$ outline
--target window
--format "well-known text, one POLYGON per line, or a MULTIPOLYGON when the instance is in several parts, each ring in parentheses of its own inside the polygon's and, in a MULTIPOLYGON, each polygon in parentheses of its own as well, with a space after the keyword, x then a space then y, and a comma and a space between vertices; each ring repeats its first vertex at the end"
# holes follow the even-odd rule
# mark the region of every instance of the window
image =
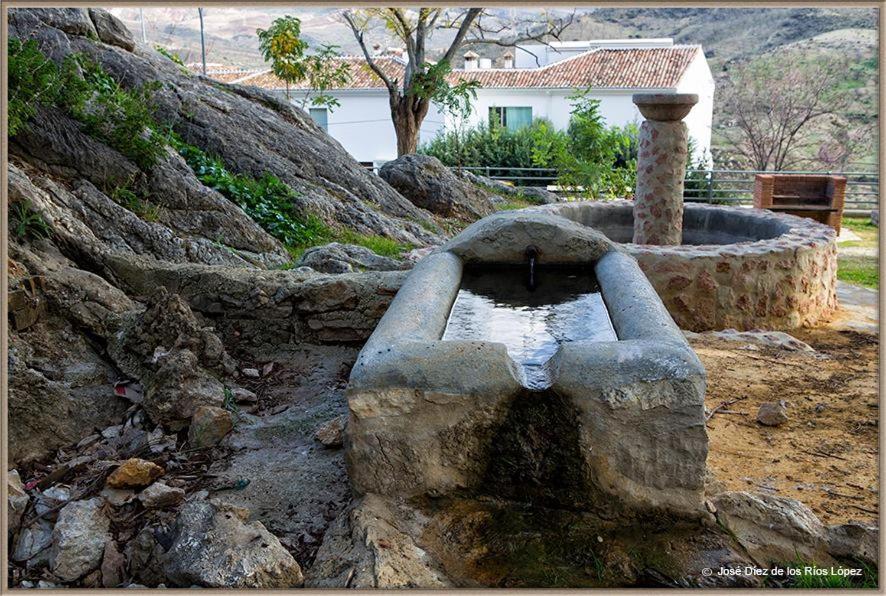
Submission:
POLYGON ((313 121, 325 131, 328 132, 328 116, 326 108, 309 108, 309 114, 313 121))
POLYGON ((519 129, 530 125, 532 121, 532 107, 489 107, 489 120, 491 125, 505 127, 511 131, 515 131, 519 129))

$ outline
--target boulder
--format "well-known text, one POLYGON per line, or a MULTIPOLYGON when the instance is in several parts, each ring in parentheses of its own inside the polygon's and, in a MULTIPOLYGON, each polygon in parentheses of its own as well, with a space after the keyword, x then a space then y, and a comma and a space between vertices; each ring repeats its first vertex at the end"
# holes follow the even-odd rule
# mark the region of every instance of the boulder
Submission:
POLYGON ((190 424, 188 435, 190 445, 194 448, 204 448, 213 446, 219 443, 233 428, 233 419, 230 412, 222 408, 211 406, 198 406, 195 411, 190 424))
POLYGON ((139 501, 148 509, 160 509, 173 507, 184 501, 185 493, 183 489, 176 487, 172 487, 160 482, 156 482, 143 490, 138 496, 139 501))
POLYGON ((415 205, 438 215, 473 220, 478 219, 492 212, 493 206, 489 194, 473 184, 463 181, 435 157, 417 154, 409 154, 385 163, 379 171, 380 176, 415 205))
POLYGON ((188 349, 172 351, 157 358, 157 372, 148 375, 143 406, 151 420, 172 430, 180 430, 186 426, 198 408, 202 406, 221 406, 224 401, 224 385, 214 376, 199 366, 197 357, 188 349))
POLYGON ((315 439, 319 441, 324 447, 333 448, 341 447, 343 444, 344 432, 347 421, 347 415, 341 415, 320 426, 314 434, 315 439))
POLYGON ((115 489, 138 488, 147 486, 165 473, 164 469, 160 466, 149 461, 137 458, 131 458, 124 462, 107 477, 107 486, 115 489))
POLYGON ((795 561, 799 557, 805 561, 826 564, 834 562, 829 554, 827 531, 815 514, 801 502, 794 499, 771 495, 742 492, 724 492, 712 498, 718 521, 731 532, 759 565, 785 564, 795 561))
POLYGON ((392 258, 381 256, 362 246, 334 242, 329 244, 311 248, 306 251, 298 262, 296 266, 305 266, 324 273, 346 273, 365 270, 388 271, 401 270, 410 267, 407 263, 392 258))
POLYGON ((564 200, 554 193, 542 187, 524 186, 517 187, 489 177, 475 174, 467 170, 461 170, 455 169, 454 173, 469 182, 485 189, 502 197, 517 198, 523 199, 533 203, 546 204, 560 202, 564 200))
POLYGON ((412 516, 411 512, 403 511, 397 503, 375 494, 368 494, 340 514, 328 531, 306 578, 306 587, 313 589, 334 588, 375 589, 389 589, 414 588, 425 589, 453 587, 451 581, 441 572, 428 554, 415 543, 412 532, 402 528, 412 516))
POLYGON ((757 422, 765 426, 769 426, 773 427, 780 426, 788 420, 786 405, 784 399, 776 402, 765 402, 760 405, 756 418, 757 422))
POLYGON ((53 532, 53 541, 50 556, 50 569, 53 575, 66 582, 75 581, 98 567, 102 561, 106 544, 110 538, 108 533, 110 521, 102 510, 103 500, 97 497, 87 500, 68 503, 61 511, 53 532))
POLYGON ((279 541, 258 521, 247 523, 248 511, 215 501, 191 501, 181 510, 172 530, 171 545, 165 556, 164 572, 168 579, 180 586, 198 586, 216 588, 293 588, 303 585, 303 576, 300 566, 279 541))
POLYGON ((97 33, 99 39, 103 42, 120 47, 128 51, 132 51, 135 47, 135 42, 132 34, 121 21, 106 10, 94 8, 89 8, 88 13, 97 33))
POLYGON ((828 551, 832 556, 844 559, 856 559, 873 566, 877 566, 879 561, 879 534, 877 526, 853 522, 844 524, 829 526, 827 532, 828 551))

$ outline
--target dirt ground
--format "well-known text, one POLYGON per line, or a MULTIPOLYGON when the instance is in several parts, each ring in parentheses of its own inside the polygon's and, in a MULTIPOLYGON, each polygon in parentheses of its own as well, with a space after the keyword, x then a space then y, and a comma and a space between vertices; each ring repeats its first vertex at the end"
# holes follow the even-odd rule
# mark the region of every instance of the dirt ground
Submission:
POLYGON ((814 348, 816 352, 795 352, 764 348, 753 350, 741 342, 702 337, 691 341, 708 372, 707 410, 722 407, 708 421, 710 448, 707 464, 711 474, 709 492, 724 490, 751 490, 795 498, 809 506, 827 525, 852 520, 878 521, 878 336, 830 326, 791 333, 814 348), (763 401, 787 400, 789 421, 778 427, 766 427, 756 422, 756 412, 763 401))

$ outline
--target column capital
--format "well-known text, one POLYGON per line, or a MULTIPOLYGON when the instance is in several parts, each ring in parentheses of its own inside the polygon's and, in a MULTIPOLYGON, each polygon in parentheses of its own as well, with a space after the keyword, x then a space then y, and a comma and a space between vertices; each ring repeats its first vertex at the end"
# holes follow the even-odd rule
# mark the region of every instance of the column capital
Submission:
POLYGON ((638 106, 641 113, 647 120, 660 121, 681 121, 698 101, 698 94, 669 93, 642 93, 632 95, 633 103, 638 106))

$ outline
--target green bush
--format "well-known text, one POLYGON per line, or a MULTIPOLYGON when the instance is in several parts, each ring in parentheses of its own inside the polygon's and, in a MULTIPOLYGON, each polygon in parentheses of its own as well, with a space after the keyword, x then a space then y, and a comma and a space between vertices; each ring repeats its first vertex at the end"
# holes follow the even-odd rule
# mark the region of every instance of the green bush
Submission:
MULTIPOLYGON (((599 103, 582 92, 571 97, 575 102, 567 131, 559 131, 546 119, 535 119, 530 126, 512 131, 498 125, 483 125, 465 132, 451 131, 437 137, 420 148, 421 152, 436 157, 448 166, 477 167, 489 167, 493 176, 510 177, 527 176, 526 172, 509 168, 548 168, 556 170, 556 181, 560 185, 571 189, 573 193, 594 197, 613 197, 629 195, 635 186, 638 143, 638 128, 634 125, 619 127, 606 127, 599 112, 599 103)), ((533 183, 554 181, 542 179, 533 183)), ((530 181, 516 181, 525 185, 530 181)))
POLYGON ((132 90, 125 89, 96 62, 80 54, 74 54, 65 59, 62 69, 62 77, 64 81, 64 90, 61 96, 61 103, 74 117, 85 125, 86 132, 103 140, 136 163, 141 169, 148 169, 157 163, 166 150, 166 141, 157 130, 151 96, 159 87, 159 83, 150 83, 132 90))
POLYGON ((290 248, 306 247, 331 239, 333 235, 331 231, 317 216, 309 214, 301 220, 295 217, 295 193, 288 185, 268 173, 257 179, 229 172, 219 158, 209 156, 199 148, 184 142, 173 133, 168 138, 170 145, 182 155, 197 177, 206 185, 216 190, 239 206, 266 231, 290 248))
POLYGON ((20 39, 9 38, 8 44, 8 134, 11 138, 24 128, 27 122, 35 115, 37 106, 44 105, 52 105, 57 99, 59 92, 59 74, 57 66, 40 51, 36 40, 29 40, 23 43, 20 39))

